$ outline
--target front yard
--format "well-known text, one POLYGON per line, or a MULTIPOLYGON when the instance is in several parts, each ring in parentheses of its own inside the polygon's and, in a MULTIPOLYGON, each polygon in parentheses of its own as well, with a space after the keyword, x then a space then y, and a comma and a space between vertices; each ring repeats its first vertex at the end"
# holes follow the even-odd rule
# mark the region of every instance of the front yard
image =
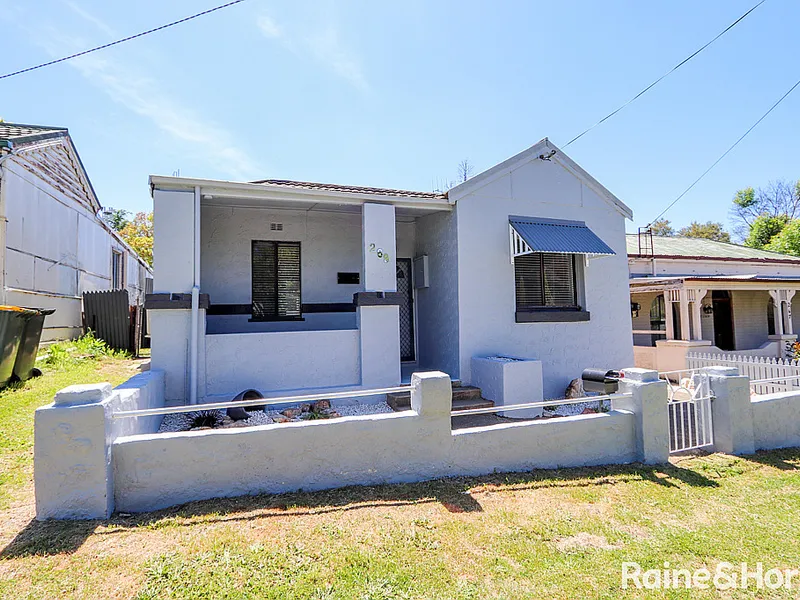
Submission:
MULTIPOLYGON (((636 598, 649 593, 620 587, 622 561, 636 561, 644 568, 714 568, 720 561, 762 563, 768 568, 800 568, 800 450, 777 451, 744 458, 718 455, 684 458, 662 467, 629 466, 520 473, 409 484, 199 502, 145 515, 115 515, 110 521, 34 522, 32 474, 33 410, 50 401, 55 390, 75 382, 107 380, 117 384, 137 371, 138 363, 123 357, 77 350, 49 362, 44 377, 0 394, 0 510, 0 598, 520 598, 636 598)), ((731 597, 796 597, 797 591, 752 589, 731 597)), ((702 591, 672 590, 658 597, 704 597, 702 591)))

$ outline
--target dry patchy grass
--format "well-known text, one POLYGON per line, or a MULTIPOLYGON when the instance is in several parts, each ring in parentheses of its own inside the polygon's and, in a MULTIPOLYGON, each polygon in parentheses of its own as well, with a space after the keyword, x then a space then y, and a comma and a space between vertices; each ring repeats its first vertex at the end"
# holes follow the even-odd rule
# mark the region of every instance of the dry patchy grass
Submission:
MULTIPOLYGON (((661 568, 664 561, 687 568, 745 561, 780 567, 800 567, 800 450, 784 450, 742 458, 720 455, 688 457, 660 467, 635 465, 491 475, 400 485, 347 488, 322 492, 244 497, 198 502, 143 515, 115 515, 111 520, 64 523, 34 521, 29 471, 22 485, 16 485, 0 529, 0 597, 9 598, 471 598, 632 598, 642 595, 620 587, 620 564, 630 559, 648 568, 661 568)), ((122 378, 129 374, 129 363, 95 364, 122 378)), ((664 597, 689 598, 689 592, 675 590, 664 597)), ((752 597, 765 597, 765 591, 752 590, 752 597)), ((776 593, 773 597, 792 597, 792 592, 776 593)))

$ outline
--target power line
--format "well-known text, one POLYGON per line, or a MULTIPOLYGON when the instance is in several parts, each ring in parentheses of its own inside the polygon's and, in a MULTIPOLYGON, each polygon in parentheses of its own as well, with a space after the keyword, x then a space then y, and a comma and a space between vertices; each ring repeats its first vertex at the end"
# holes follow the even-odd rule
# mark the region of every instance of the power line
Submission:
POLYGON ((169 28, 174 26, 214 12, 218 11, 245 1, 246 0, 234 0, 229 2, 164 25, 151 29, 108 43, 80 52, 13 72, 5 74, 0 76, 0 80, 8 78, 56 64, 95 52, 104 49, 169 28))
POLYGON ((656 217, 648 224, 648 228, 654 222, 661 218, 669 210, 683 197, 720 162, 758 125, 787 97, 800 85, 800 80, 799 80, 776 102, 731 146, 705 171, 687 188, 674 200, 656 217))
POLYGON ((601 124, 628 106, 651 89, 665 78, 677 70, 712 44, 744 19, 757 8, 767 0, 761 0, 712 39, 642 90, 628 101, 573 138, 560 148, 564 149, 601 124))

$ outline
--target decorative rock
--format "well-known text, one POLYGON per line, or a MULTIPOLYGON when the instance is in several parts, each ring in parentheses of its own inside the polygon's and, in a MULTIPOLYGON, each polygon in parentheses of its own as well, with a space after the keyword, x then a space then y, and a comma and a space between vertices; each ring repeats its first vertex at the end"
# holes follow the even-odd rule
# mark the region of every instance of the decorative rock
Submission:
POLYGON ((575 399, 584 397, 586 395, 583 386, 581 378, 576 378, 571 381, 565 392, 565 399, 575 399))
POLYGON ((330 410, 326 415, 327 418, 340 418, 341 416, 341 414, 335 411, 330 410))
POLYGON ((308 403, 304 403, 300 405, 300 409, 302 413, 307 413, 311 411, 312 407, 312 405, 308 403))
POLYGON ((285 416, 279 415, 271 417, 275 423, 284 423, 289 422, 292 420, 291 419, 285 416))
POLYGON ((301 414, 301 410, 298 408, 288 408, 282 411, 281 410, 281 414, 290 419, 293 419, 297 417, 301 414))
POLYGON ((330 410, 331 406, 330 400, 320 400, 312 403, 311 410, 314 412, 320 412, 320 413, 325 411, 330 410))

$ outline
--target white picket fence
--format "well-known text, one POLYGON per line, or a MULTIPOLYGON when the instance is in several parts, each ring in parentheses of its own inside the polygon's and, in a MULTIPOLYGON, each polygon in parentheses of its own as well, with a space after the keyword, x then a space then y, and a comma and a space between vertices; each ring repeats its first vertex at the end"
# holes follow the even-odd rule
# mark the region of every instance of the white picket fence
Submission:
POLYGON ((686 357, 688 369, 692 370, 710 366, 736 367, 740 375, 748 376, 751 381, 751 389, 754 394, 767 394, 785 391, 800 390, 800 361, 781 359, 773 357, 761 357, 737 355, 702 353, 689 353, 686 357))

